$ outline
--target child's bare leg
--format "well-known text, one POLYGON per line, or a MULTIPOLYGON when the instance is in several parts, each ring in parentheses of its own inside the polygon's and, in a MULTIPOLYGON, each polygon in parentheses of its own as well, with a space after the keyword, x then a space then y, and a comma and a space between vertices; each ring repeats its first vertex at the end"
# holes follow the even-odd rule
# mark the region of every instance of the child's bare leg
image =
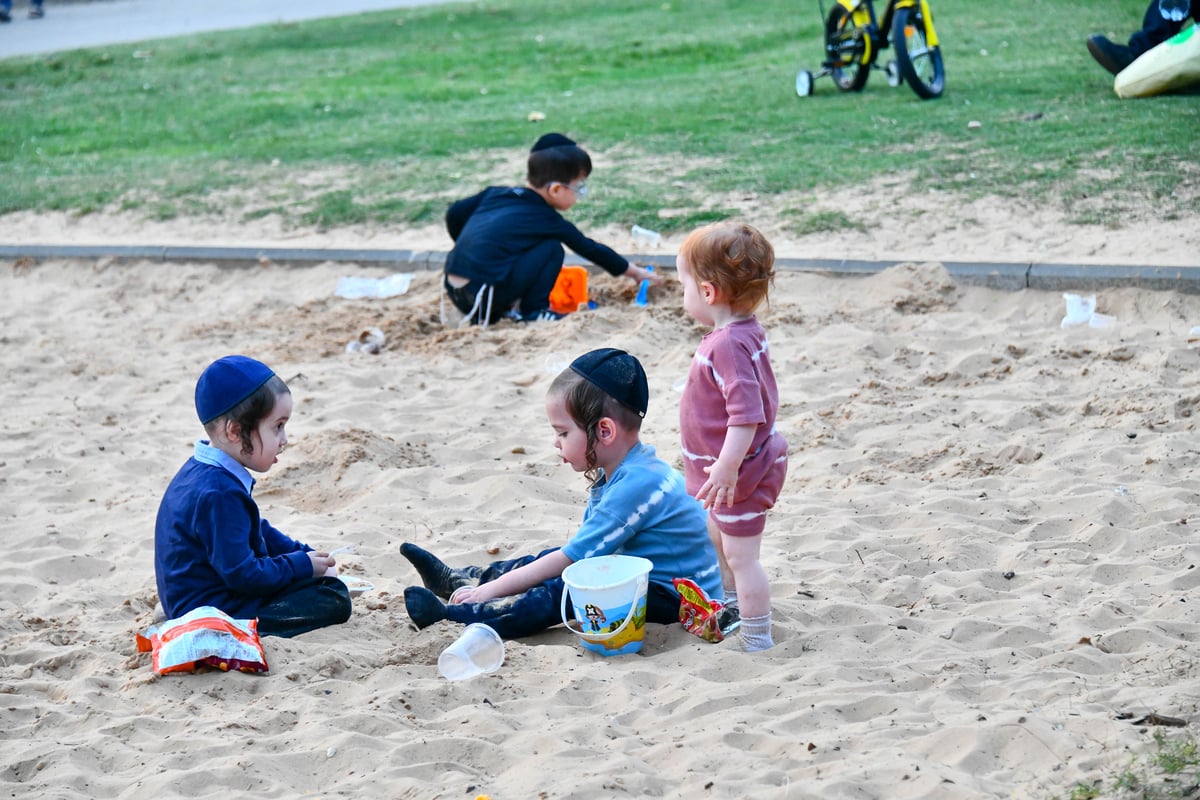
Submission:
POLYGON ((767 649, 774 644, 771 634, 770 588, 768 578, 760 560, 760 553, 762 536, 738 537, 722 534, 722 545, 737 587, 741 621, 740 635, 744 649, 751 651, 767 649))
POLYGON ((718 558, 723 588, 726 598, 726 602, 730 605, 738 606, 737 597, 737 587, 734 574, 726 560, 723 547, 722 535, 713 518, 710 515, 707 519, 707 529, 709 537, 712 542, 718 558))

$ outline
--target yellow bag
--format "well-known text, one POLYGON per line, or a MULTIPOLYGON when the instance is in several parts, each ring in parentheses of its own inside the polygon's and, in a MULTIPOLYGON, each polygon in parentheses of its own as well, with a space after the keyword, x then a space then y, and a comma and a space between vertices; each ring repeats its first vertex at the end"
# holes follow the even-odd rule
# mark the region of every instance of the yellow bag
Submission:
POLYGON ((1122 98, 1147 97, 1183 88, 1200 82, 1200 33, 1194 24, 1143 54, 1116 76, 1114 83, 1115 93, 1122 98))

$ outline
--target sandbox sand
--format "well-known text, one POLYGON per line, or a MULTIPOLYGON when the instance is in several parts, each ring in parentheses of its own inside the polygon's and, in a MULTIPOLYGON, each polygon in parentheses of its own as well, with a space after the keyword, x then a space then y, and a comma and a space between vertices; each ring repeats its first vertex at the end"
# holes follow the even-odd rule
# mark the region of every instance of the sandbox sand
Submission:
POLYGON ((452 684, 437 676, 436 657, 460 630, 447 622, 416 632, 399 595, 417 577, 397 548, 412 540, 461 566, 563 543, 582 516, 586 482, 556 459, 541 400, 551 377, 582 351, 604 345, 625 348, 645 362, 652 394, 643 438, 678 465, 678 387, 702 332, 683 314, 675 283, 655 292, 649 309, 634 308, 627 280, 595 278, 597 309, 554 323, 458 330, 438 324, 438 275, 418 272, 407 295, 385 300, 342 300, 333 295, 339 276, 385 274, 348 264, 234 269, 205 263, 0 262, 5 413, 0 417, 0 515, 7 555, 0 567, 0 703, 4 745, 0 790, 11 797, 600 798, 1048 798, 1155 749, 1145 714, 1200 718, 1196 433, 1200 393, 1188 331, 1200 322, 1200 296, 1116 288, 1100 294, 1100 310, 1118 320, 1112 327, 1061 329, 1062 295, 956 286, 939 263, 911 263, 865 279, 781 272, 765 321, 783 401, 778 424, 792 446, 788 483, 764 538, 763 559, 771 579, 777 647, 753 656, 701 641, 677 626, 650 626, 641 654, 608 659, 586 652, 564 627, 508 644, 505 665, 492 675, 452 684), (289 381, 296 402, 289 449, 255 489, 265 517, 293 536, 323 549, 356 544, 342 571, 373 581, 348 624, 289 640, 265 639, 270 672, 262 676, 210 672, 157 678, 133 641, 153 620, 153 520, 162 491, 202 433, 191 406, 194 380, 208 361, 234 351, 261 357, 289 381), (382 353, 346 353, 345 344, 370 326, 387 335, 382 353))

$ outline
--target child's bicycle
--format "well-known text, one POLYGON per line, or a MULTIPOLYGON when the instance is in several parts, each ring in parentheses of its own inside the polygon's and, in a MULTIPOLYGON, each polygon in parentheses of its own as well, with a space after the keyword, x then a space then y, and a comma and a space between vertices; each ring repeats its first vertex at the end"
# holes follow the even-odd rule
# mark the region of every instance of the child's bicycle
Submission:
POLYGON ((884 67, 890 86, 898 86, 903 78, 922 99, 936 98, 943 93, 945 85, 944 66, 928 0, 887 0, 882 19, 877 17, 873 0, 836 0, 826 17, 822 3, 821 14, 825 21, 825 60, 817 75, 801 69, 796 76, 796 94, 802 97, 812 94, 814 77, 831 76, 841 91, 862 91, 880 52, 891 44, 895 47, 895 58, 884 67))

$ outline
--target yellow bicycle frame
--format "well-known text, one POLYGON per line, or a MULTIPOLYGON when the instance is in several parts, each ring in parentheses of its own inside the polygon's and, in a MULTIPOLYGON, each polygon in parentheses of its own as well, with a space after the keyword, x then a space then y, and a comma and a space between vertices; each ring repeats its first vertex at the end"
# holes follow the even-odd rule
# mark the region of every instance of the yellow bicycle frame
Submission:
MULTIPOLYGON (((927 46, 931 48, 939 46, 937 35, 934 28, 931 9, 927 0, 897 0, 894 4, 894 8, 912 8, 919 5, 922 18, 924 22, 924 34, 927 46)), ((848 4, 843 0, 838 0, 843 6, 848 4)))
MULTIPOLYGON (((925 29, 924 33, 926 45, 931 48, 939 46, 938 38, 934 28, 931 9, 928 0, 893 0, 893 13, 896 8, 914 8, 919 6, 925 29)), ((865 29, 871 22, 871 11, 865 0, 837 0, 837 4, 845 8, 856 28, 865 29)), ((870 64, 873 58, 872 45, 869 37, 864 37, 864 54, 862 64, 870 64)), ((888 14, 886 18, 890 18, 892 14, 888 14)))
MULTIPOLYGON (((865 30, 871 22, 871 11, 863 0, 837 0, 838 4, 845 8, 855 27, 860 30, 865 30)), ((872 42, 870 36, 864 36, 862 40, 864 48, 863 56, 860 63, 867 65, 871 64, 874 57, 872 42)))

